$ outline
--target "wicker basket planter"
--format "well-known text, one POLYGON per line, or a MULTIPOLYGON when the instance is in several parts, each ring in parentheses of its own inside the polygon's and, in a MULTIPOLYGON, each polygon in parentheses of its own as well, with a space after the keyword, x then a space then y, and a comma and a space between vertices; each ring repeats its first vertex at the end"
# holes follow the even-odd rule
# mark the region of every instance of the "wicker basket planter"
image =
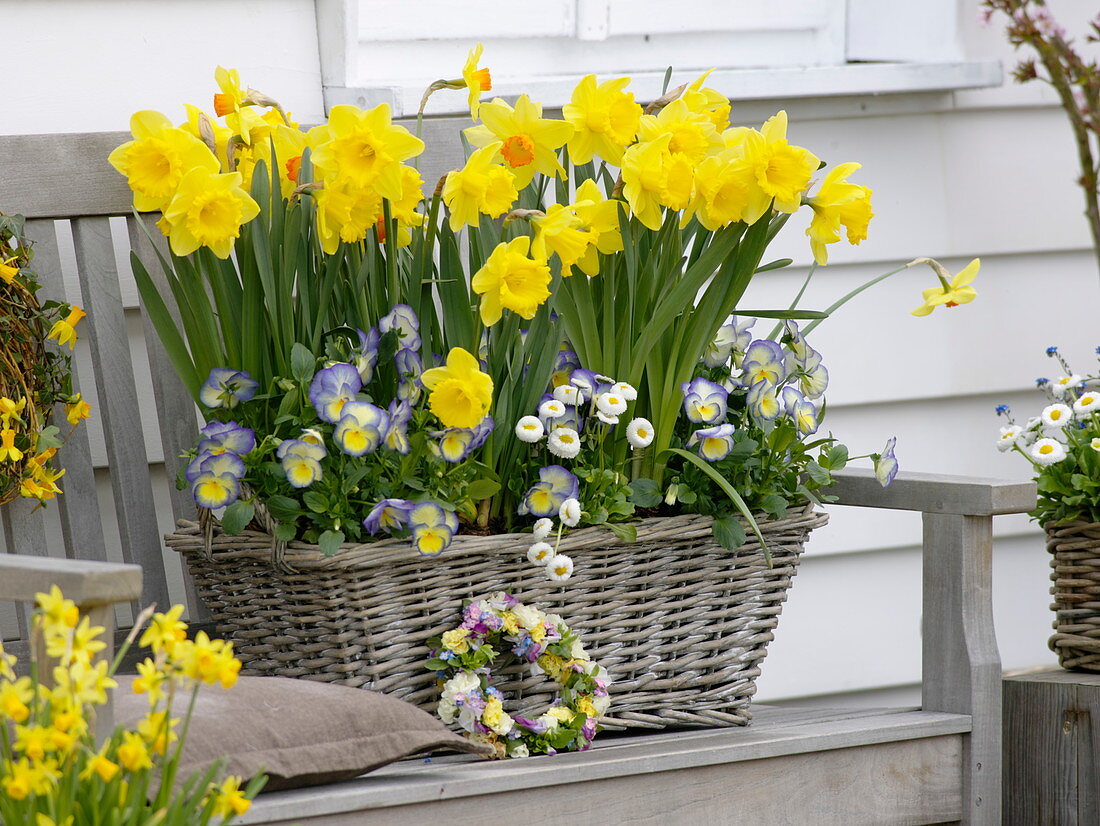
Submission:
POLYGON ((1051 554, 1051 575, 1055 634, 1050 638, 1049 645, 1058 655, 1060 666, 1072 670, 1100 671, 1100 523, 1076 522, 1044 525, 1047 535, 1047 547, 1051 554))
MULTIPOLYGON (((754 537, 735 552, 722 549, 712 538, 709 518, 693 515, 641 520, 636 544, 623 544, 601 527, 578 530, 563 538, 562 549, 578 562, 575 574, 563 588, 535 574, 524 556, 530 535, 459 536, 438 559, 421 558, 402 539, 346 546, 329 559, 304 542, 274 549, 271 535, 251 530, 233 538, 222 534, 216 525, 182 521, 166 543, 185 557, 202 600, 209 607, 221 635, 232 641, 246 673, 298 677, 371 688, 432 710, 439 696, 434 676, 422 666, 429 652, 425 641, 455 625, 463 602, 503 589, 550 612, 560 613, 582 636, 588 652, 611 673, 613 704, 605 725, 616 727, 747 725, 759 670, 808 533, 828 520, 826 515, 807 509, 761 525, 775 564, 770 569, 754 537)), ((548 684, 516 669, 517 680, 500 686, 516 711, 549 704, 548 684)))

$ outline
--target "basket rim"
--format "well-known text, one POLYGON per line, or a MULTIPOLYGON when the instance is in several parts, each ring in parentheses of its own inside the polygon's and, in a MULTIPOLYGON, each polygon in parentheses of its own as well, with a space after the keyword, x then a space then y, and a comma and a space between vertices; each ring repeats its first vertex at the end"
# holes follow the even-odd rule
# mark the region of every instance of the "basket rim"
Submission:
MULTIPOLYGON (((317 545, 296 540, 287 544, 283 561, 296 569, 372 568, 397 562, 434 559, 416 553, 405 538, 392 538, 366 543, 345 543, 331 556, 326 557, 317 545)), ((636 526, 639 541, 650 541, 664 537, 680 540, 710 536, 713 517, 695 513, 648 517, 628 523, 636 526)), ((213 553, 213 559, 255 559, 271 561, 273 536, 263 531, 246 530, 231 538, 222 534, 213 553)), ((458 534, 443 553, 450 558, 528 546, 532 541, 530 533, 507 533, 487 535, 458 534)), ((756 520, 763 535, 778 534, 794 530, 809 531, 826 523, 829 514, 814 509, 814 503, 807 502, 802 508, 790 508, 782 519, 756 520)), ((606 546, 610 543, 623 543, 607 526, 590 526, 562 535, 560 551, 573 553, 606 546)), ((199 521, 182 519, 177 522, 176 531, 165 536, 167 546, 180 554, 203 553, 203 532, 199 521)), ((759 540, 748 530, 745 544, 727 553, 737 556, 760 551, 759 540)))

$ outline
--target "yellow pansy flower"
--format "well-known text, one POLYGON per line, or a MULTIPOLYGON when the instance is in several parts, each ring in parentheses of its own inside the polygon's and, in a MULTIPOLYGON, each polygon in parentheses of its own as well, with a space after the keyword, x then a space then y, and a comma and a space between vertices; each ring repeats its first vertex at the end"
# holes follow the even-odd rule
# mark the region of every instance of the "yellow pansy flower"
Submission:
POLYGON ((251 803, 240 790, 241 777, 230 776, 214 791, 214 799, 213 816, 224 818, 243 815, 249 810, 251 803))
POLYGON ((74 349, 77 339, 76 326, 87 314, 79 307, 73 305, 66 317, 55 322, 47 336, 56 340, 59 345, 68 345, 70 349, 74 349))
POLYGON ((483 266, 472 278, 471 285, 474 292, 482 296, 480 311, 482 321, 487 327, 495 324, 502 316, 503 309, 508 309, 526 319, 531 319, 550 295, 548 287, 551 280, 551 273, 544 259, 533 259, 528 255, 532 240, 526 236, 520 236, 509 242, 499 244, 490 255, 483 266))
POLYGON ((623 91, 630 82, 630 77, 621 77, 597 84, 595 75, 586 75, 575 88, 570 102, 563 107, 563 117, 576 128, 568 143, 570 160, 575 164, 588 163, 596 154, 612 165, 618 165, 622 159, 624 148, 635 140, 643 108, 635 102, 633 94, 623 91))
POLYGON ((136 112, 131 118, 131 129, 134 139, 121 145, 109 155, 108 160, 121 174, 125 175, 134 194, 134 207, 140 211, 153 211, 163 209, 173 197, 183 177, 189 170, 204 169, 210 172, 218 172, 219 162, 204 143, 188 131, 175 127, 165 115, 149 110, 136 112))
POLYGON ((685 99, 681 98, 672 101, 655 114, 643 114, 639 123, 638 142, 649 142, 665 134, 670 136, 668 150, 674 154, 684 154, 695 166, 708 155, 723 148, 723 139, 706 113, 692 111, 685 99))
POLYGON ((424 143, 403 127, 392 124, 390 107, 384 103, 366 112, 350 105, 341 104, 332 107, 328 123, 312 128, 307 135, 312 151, 311 158, 319 179, 345 179, 356 187, 372 187, 383 197, 394 200, 402 196, 400 162, 423 153, 424 143))
POLYGON ((860 168, 861 164, 851 162, 838 165, 827 174, 815 196, 807 201, 815 213, 806 231, 815 260, 820 265, 826 265, 828 258, 826 245, 840 240, 840 231, 842 226, 846 229, 849 243, 858 244, 866 238, 868 224, 873 214, 870 202, 872 192, 869 188, 847 182, 847 177, 860 168))
POLYGON ((457 628, 444 633, 441 638, 443 647, 458 654, 465 654, 469 649, 469 645, 468 638, 470 633, 469 629, 461 628, 457 628))
POLYGON ((514 108, 500 98, 481 104, 480 115, 483 125, 468 128, 463 131, 472 146, 482 147, 499 140, 502 144, 500 151, 506 165, 514 172, 516 189, 524 189, 538 172, 550 177, 565 177, 565 170, 558 161, 556 150, 565 144, 575 131, 573 125, 566 121, 542 118, 542 104, 533 101, 526 95, 521 95, 517 100, 514 108))
POLYGON ((83 400, 81 393, 76 393, 66 405, 66 418, 70 425, 75 426, 90 416, 91 408, 90 404, 83 400))
POLYGON ((809 185, 812 174, 819 166, 819 159, 808 150, 789 144, 786 138, 787 116, 785 111, 780 111, 763 125, 760 132, 752 130, 737 133, 743 137, 744 157, 752 166, 759 185, 769 197, 774 198, 774 208, 779 212, 794 213, 801 204, 801 194, 809 185))
POLYGON ((492 90, 491 74, 488 68, 479 68, 478 64, 485 48, 479 43, 469 52, 462 71, 462 77, 468 91, 468 102, 472 119, 477 120, 479 116, 480 92, 492 90))
POLYGON ((496 161, 502 142, 496 141, 473 152, 463 168, 448 174, 443 189, 443 200, 451 213, 449 218, 451 229, 457 233, 465 225, 478 226, 481 213, 495 218, 509 210, 518 195, 513 172, 496 161))
POLYGON ((6 284, 11 284, 15 277, 19 271, 19 267, 14 264, 16 258, 12 257, 5 260, 0 258, 0 279, 6 284))
POLYGON ((978 273, 980 266, 980 259, 976 258, 948 282, 947 278, 951 275, 939 262, 928 258, 918 258, 906 265, 928 264, 937 274, 942 286, 923 290, 924 303, 910 312, 913 316, 921 317, 929 315, 938 306, 952 307, 971 302, 977 295, 976 290, 970 285, 978 273))
POLYGON ((242 225, 259 214, 259 206, 241 186, 242 180, 240 173, 216 173, 203 168, 196 168, 188 172, 181 181, 177 193, 164 211, 163 222, 166 226, 172 251, 178 256, 186 256, 205 245, 220 259, 228 258, 242 225))
POLYGON ((16 434, 15 430, 9 428, 0 431, 0 462, 19 462, 25 454, 15 446, 14 441, 16 434))
POLYGON ((448 355, 445 366, 430 369, 424 372, 421 378, 422 384, 430 391, 429 404, 431 410, 445 426, 471 428, 480 423, 489 410, 492 402, 493 384, 492 378, 481 371, 478 361, 468 352, 461 348, 452 348, 448 355))

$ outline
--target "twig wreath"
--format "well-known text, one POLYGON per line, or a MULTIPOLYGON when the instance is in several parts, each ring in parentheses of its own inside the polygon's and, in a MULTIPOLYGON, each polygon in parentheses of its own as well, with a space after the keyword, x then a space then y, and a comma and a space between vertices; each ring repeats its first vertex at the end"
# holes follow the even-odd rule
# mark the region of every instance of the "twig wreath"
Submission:
POLYGON ((471 740, 492 745, 498 757, 517 757, 588 749, 597 731, 597 720, 610 706, 606 670, 594 663, 586 653, 578 635, 560 617, 520 603, 512 595, 500 592, 465 606, 461 625, 428 642, 435 650, 425 666, 438 673, 443 692, 436 712, 446 724, 457 722, 471 740), (559 683, 559 693, 549 708, 537 717, 510 716, 503 708, 503 694, 491 684, 491 667, 514 660, 529 664, 559 683))

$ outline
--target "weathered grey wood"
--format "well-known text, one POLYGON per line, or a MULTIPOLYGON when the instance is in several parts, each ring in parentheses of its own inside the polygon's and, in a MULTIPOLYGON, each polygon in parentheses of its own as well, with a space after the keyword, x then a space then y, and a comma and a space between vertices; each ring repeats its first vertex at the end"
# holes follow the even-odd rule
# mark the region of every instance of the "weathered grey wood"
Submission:
MULTIPOLYGON (((0 509, 0 525, 2 529, 5 546, 9 554, 31 554, 44 556, 48 553, 43 511, 36 501, 23 498, 18 498, 0 509)), ((26 629, 28 617, 25 608, 20 602, 15 605, 17 626, 21 629, 26 629)))
MULTIPOLYGON (((150 366, 153 389, 174 522, 183 519, 196 519, 196 508, 189 491, 176 489, 175 480, 183 467, 182 454, 194 445, 198 421, 193 400, 176 373, 144 307, 142 312, 143 330, 150 366)), ((150 242, 150 235, 157 240, 162 254, 167 254, 167 246, 159 229, 154 226, 156 215, 142 216, 147 223, 145 230, 132 215, 127 218, 128 235, 131 247, 142 259, 152 279, 162 294, 167 294, 169 287, 150 242)), ((189 618, 195 622, 209 619, 210 613, 198 597, 192 580, 184 574, 185 592, 189 618)), ((169 302, 172 315, 179 325, 178 311, 173 301, 169 302)), ((173 562, 183 567, 182 557, 173 562)))
POLYGON ((161 538, 157 522, 127 333, 120 299, 113 245, 108 218, 80 218, 73 221, 73 235, 81 286, 87 306, 88 337, 98 382, 99 410, 102 417, 112 485, 124 559, 142 565, 146 572, 143 601, 165 607, 171 604, 164 567, 161 538))
POLYGON ((833 485, 827 489, 827 494, 838 497, 838 504, 949 514, 960 514, 977 516, 1027 512, 1035 508, 1036 490, 1035 483, 981 478, 919 473, 900 473, 889 487, 883 489, 870 469, 848 468, 836 473, 833 485))
MULTIPOLYGON (((469 119, 455 117, 425 118, 421 137, 426 145, 426 150, 419 160, 419 166, 424 183, 425 194, 430 197, 442 176, 452 170, 460 169, 465 162, 461 140, 459 136, 462 129, 470 126, 469 119)), ((397 121, 415 134, 416 128, 415 118, 397 121)))
POLYGON ((52 585, 57 585, 65 595, 79 606, 112 604, 136 599, 141 594, 142 568, 129 564, 52 558, 9 554, 0 556, 0 600, 31 601, 36 593, 48 591, 52 585))
POLYGON ((35 218, 56 218, 103 215, 124 215, 131 211, 132 195, 125 179, 105 161, 111 151, 132 137, 128 132, 91 133, 0 136, 0 211, 35 218))
MULTIPOLYGON (((1014 823, 1057 824, 1064 826, 1097 823, 1096 818, 1082 820, 1079 814, 1079 800, 1094 794, 1100 785, 1093 776, 1080 772, 1079 753, 1091 747, 1091 720, 1078 701, 1078 686, 1070 680, 1051 680, 1006 676, 1004 683, 1004 777, 1003 801, 1005 822, 1014 823)), ((1100 699, 1100 674, 1094 680, 1094 692, 1100 699)))
MULTIPOLYGON (((66 472, 61 484, 64 493, 57 499, 66 557, 107 561, 107 554, 86 424, 71 431, 58 453, 57 462, 66 472)), ((61 301, 68 300, 65 291, 55 224, 52 219, 28 220, 25 229, 26 237, 34 242, 34 268, 43 287, 42 295, 61 301)), ((55 422, 66 432, 67 425, 63 406, 58 405, 54 413, 55 422)), ((73 360, 73 391, 81 392, 79 369, 73 360)))
POLYGON ((924 513, 922 681, 922 705, 925 710, 971 714, 973 721, 972 732, 964 747, 963 798, 968 823, 976 824, 1000 824, 1001 796, 1001 667, 994 629, 992 611, 992 519, 988 516, 924 513))
POLYGON ((413 823, 404 816, 433 820, 502 810, 516 802, 501 795, 516 794, 532 823, 568 822, 570 800, 577 799, 606 823, 690 823, 710 821, 716 823, 934 823, 959 819, 961 806, 958 778, 962 748, 959 733, 969 725, 966 717, 918 712, 864 715, 860 718, 785 726, 755 722, 751 728, 606 738, 591 752, 504 763, 461 761, 408 762, 394 765, 353 783, 267 795, 259 799, 241 823, 413 823), (629 802, 640 794, 646 798, 645 806, 635 811, 629 802))

